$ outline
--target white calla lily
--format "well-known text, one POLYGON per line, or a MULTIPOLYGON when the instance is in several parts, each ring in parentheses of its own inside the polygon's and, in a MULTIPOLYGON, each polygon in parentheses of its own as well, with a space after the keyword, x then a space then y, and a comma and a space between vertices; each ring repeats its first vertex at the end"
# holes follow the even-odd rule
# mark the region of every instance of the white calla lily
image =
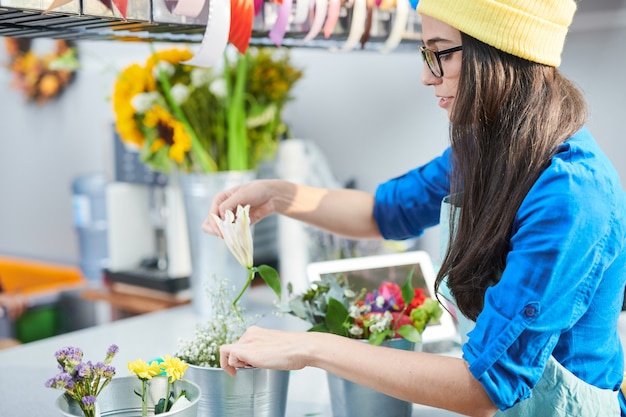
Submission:
POLYGON ((241 265, 247 269, 253 268, 253 245, 251 224, 249 213, 250 205, 243 207, 239 204, 236 215, 230 210, 226 211, 225 215, 223 220, 211 212, 211 215, 217 224, 227 246, 233 255, 241 265))

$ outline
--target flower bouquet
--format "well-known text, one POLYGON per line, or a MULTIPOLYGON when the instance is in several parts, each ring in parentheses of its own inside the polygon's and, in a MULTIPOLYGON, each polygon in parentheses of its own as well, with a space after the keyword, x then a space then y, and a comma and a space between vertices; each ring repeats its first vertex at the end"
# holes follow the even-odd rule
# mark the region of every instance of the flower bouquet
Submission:
POLYGON ((165 357, 148 363, 140 359, 128 363, 128 368, 130 372, 136 375, 141 382, 141 391, 134 391, 135 394, 141 398, 142 410, 142 416, 148 416, 148 409, 149 389, 154 377, 162 378, 164 374, 166 381, 166 387, 162 394, 164 396, 159 398, 154 406, 154 415, 185 409, 184 408, 191 403, 187 397, 186 390, 181 390, 177 395, 172 389, 172 384, 182 379, 189 365, 179 358, 166 355, 165 357))
POLYGON ((45 382, 46 387, 65 390, 66 395, 76 401, 85 417, 95 417, 97 414, 96 400, 98 396, 102 391, 112 380, 116 372, 115 368, 109 364, 119 349, 116 345, 111 345, 107 351, 104 361, 93 364, 91 361, 83 362, 83 351, 77 347, 67 347, 60 350, 55 353, 56 360, 61 372, 45 382))
POLYGON ((142 65, 135 63, 125 68, 116 79, 112 98, 116 128, 123 142, 139 149, 142 161, 157 171, 168 172, 174 168, 181 172, 205 173, 228 170, 248 170, 256 168, 260 161, 272 158, 278 146, 278 139, 288 132, 282 120, 282 111, 285 104, 292 99, 291 88, 302 76, 302 72, 291 65, 288 51, 269 48, 250 48, 246 54, 231 60, 224 54, 224 67, 221 71, 211 68, 199 68, 184 64, 194 55, 187 49, 173 48, 154 52, 142 65))
POLYGON ((118 351, 117 345, 111 345, 103 362, 94 364, 90 361, 83 362, 83 351, 79 348, 70 346, 60 350, 55 354, 61 373, 46 381, 46 387, 61 389, 66 392, 56 402, 57 409, 66 417, 98 417, 102 415, 135 415, 141 410, 142 416, 162 414, 170 416, 191 417, 196 415, 201 390, 195 383, 181 379, 188 365, 179 359, 168 356, 159 360, 149 363, 139 360, 128 363, 128 369, 137 377, 131 376, 114 378, 116 371, 110 364, 113 357, 118 351))
MULTIPOLYGON (((307 291, 291 299, 285 309, 289 313, 309 322, 312 326, 309 331, 326 332, 360 340, 373 344, 407 350, 415 350, 415 344, 421 342, 421 336, 427 325, 438 321, 442 313, 438 301, 425 296, 422 288, 413 288, 412 283, 413 270, 411 270, 401 288, 396 282, 382 282, 376 290, 368 291, 364 289, 357 293, 350 287, 347 277, 343 275, 336 276, 324 275, 319 281, 313 282, 307 291)), ((331 374, 327 373, 333 415, 348 417, 375 417, 383 415, 390 417, 411 417, 412 403, 392 397, 331 374)), ((292 296, 292 288, 288 286, 288 291, 292 296)))
POLYGON ((325 276, 319 281, 313 282, 310 288, 304 293, 294 297, 290 285, 287 290, 293 298, 288 302, 287 312, 311 323, 310 331, 326 332, 357 339, 367 339, 371 344, 379 345, 385 340, 403 338, 414 343, 421 343, 421 335, 428 324, 437 322, 443 313, 438 301, 426 296, 421 288, 413 288, 412 281, 413 270, 412 270, 401 288, 396 282, 384 282, 375 290, 368 292, 363 288, 358 294, 350 286, 346 277, 325 276))

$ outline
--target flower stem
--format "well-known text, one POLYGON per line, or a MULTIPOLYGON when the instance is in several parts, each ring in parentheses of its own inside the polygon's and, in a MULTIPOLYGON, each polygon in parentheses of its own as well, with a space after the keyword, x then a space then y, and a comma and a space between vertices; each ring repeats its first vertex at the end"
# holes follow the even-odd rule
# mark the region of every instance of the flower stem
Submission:
POLYGON ((168 403, 170 395, 171 383, 171 379, 169 376, 167 380, 168 381, 167 385, 167 389, 165 395, 165 404, 163 410, 163 412, 167 412, 168 408, 168 403))
POLYGON ((249 286, 251 283, 254 277, 256 272, 256 268, 253 267, 248 269, 248 277, 246 282, 233 302, 233 306, 236 313, 238 317, 241 321, 244 321, 241 315, 237 306, 238 303, 243 294, 249 286))
POLYGON ((141 397, 142 405, 142 416, 147 416, 147 393, 146 380, 142 378, 142 393, 141 397))
MULTIPOLYGON (((228 154, 228 170, 244 170, 248 169, 248 158, 246 142, 247 142, 245 120, 245 89, 247 66, 247 55, 241 55, 237 61, 235 71, 235 80, 234 85, 228 83, 230 90, 228 95, 230 98, 228 103, 227 116, 227 142, 229 151, 228 154)), ((228 64, 227 67, 227 76, 229 76, 228 71, 228 64)))
POLYGON ((182 122, 191 137, 191 142, 192 150, 198 158, 204 172, 212 172, 217 171, 217 164, 210 156, 203 147, 196 133, 191 126, 181 107, 176 103, 171 94, 171 86, 166 74, 162 69, 157 66, 158 78, 163 87, 163 92, 168 105, 170 106, 175 117, 182 122))

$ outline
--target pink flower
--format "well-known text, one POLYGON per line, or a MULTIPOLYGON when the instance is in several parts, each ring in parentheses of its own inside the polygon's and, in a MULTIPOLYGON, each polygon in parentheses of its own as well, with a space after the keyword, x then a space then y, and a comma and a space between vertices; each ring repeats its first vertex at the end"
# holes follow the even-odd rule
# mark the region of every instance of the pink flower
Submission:
POLYGON ((409 316, 405 314, 401 314, 400 312, 394 312, 392 313, 391 313, 393 317, 393 328, 396 332, 394 337, 399 338, 397 337, 402 337, 401 335, 397 333, 397 330, 401 327, 405 325, 410 325, 412 326, 413 324, 409 316))
POLYGON ((402 297, 402 292, 400 287, 397 283, 391 282, 385 282, 380 285, 379 290, 380 293, 384 298, 387 301, 391 304, 391 311, 399 311, 403 309, 405 305, 404 301, 402 297))

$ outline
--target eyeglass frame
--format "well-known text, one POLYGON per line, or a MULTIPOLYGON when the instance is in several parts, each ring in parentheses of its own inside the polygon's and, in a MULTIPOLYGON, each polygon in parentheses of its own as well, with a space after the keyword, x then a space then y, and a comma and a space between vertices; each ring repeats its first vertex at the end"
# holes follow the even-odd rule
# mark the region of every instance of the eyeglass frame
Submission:
POLYGON ((440 51, 434 51, 428 48, 424 45, 419 45, 419 47, 423 60, 427 65, 432 74, 437 78, 442 78, 444 74, 443 68, 441 62, 440 57, 446 55, 456 52, 461 51, 464 47, 461 45, 440 51), (435 56, 437 65, 441 75, 437 75, 432 65, 433 65, 435 61, 430 60, 426 57, 428 53, 432 53, 435 56))

